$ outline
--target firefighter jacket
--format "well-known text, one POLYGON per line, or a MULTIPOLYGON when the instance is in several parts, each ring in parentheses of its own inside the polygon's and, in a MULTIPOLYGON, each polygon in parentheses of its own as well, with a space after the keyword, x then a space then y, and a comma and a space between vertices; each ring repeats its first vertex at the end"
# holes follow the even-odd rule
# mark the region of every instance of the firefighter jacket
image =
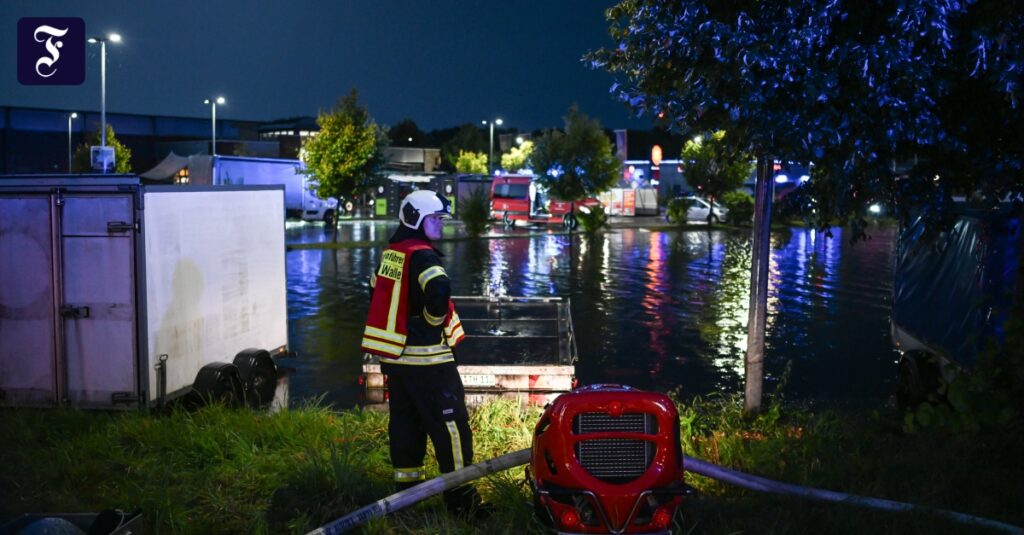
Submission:
POLYGON ((450 297, 450 284, 437 252, 426 240, 411 238, 391 244, 384 250, 379 267, 371 277, 372 299, 362 341, 362 351, 380 356, 382 364, 431 365, 455 361, 452 349, 466 336, 450 297))

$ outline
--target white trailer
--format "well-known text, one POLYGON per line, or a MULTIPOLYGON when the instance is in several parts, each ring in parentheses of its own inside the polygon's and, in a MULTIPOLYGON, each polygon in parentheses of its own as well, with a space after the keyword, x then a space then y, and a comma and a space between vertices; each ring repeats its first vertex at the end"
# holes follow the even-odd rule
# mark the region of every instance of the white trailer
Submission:
POLYGON ((248 393, 266 396, 267 382, 277 377, 271 357, 287 351, 287 327, 283 198, 282 186, 240 187, 144 186, 134 176, 0 176, 0 406, 144 407, 192 391, 193 385, 207 395, 226 397, 248 393))
POLYGON ((299 172, 305 165, 299 160, 226 156, 213 156, 212 180, 214 185, 283 185, 285 189, 284 204, 287 216, 299 218, 309 221, 323 221, 329 224, 337 217, 338 203, 336 199, 320 199, 309 188, 309 177, 299 172))

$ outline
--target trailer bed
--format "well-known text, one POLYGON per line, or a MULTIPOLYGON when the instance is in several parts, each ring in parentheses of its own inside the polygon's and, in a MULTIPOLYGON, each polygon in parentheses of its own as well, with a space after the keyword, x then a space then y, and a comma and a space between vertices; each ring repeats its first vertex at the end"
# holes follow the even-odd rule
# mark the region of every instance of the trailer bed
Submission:
MULTIPOLYGON (((567 392, 573 388, 577 354, 568 298, 556 297, 453 297, 467 337, 454 351, 466 392, 499 394, 506 393, 544 393, 567 392)), ((363 372, 368 400, 383 399, 382 391, 386 389, 386 377, 380 371, 379 357, 367 354, 364 358, 363 372)))

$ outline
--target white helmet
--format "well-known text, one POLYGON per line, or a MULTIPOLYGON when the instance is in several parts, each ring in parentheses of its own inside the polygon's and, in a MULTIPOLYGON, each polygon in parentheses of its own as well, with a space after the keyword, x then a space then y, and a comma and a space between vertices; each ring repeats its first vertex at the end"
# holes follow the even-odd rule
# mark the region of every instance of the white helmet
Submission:
POLYGON ((427 190, 417 190, 408 194, 402 201, 399 212, 399 219, 402 224, 412 229, 418 229, 426 215, 439 215, 444 219, 451 219, 451 204, 449 200, 433 191, 427 190))

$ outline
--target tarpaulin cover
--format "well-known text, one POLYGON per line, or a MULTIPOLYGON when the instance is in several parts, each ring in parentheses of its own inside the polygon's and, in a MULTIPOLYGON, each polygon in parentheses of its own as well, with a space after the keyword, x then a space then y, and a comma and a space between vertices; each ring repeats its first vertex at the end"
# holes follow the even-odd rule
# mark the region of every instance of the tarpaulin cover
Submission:
POLYGON ((153 168, 139 175, 143 179, 155 181, 169 181, 182 169, 188 166, 189 162, 188 157, 178 155, 171 151, 166 157, 153 168))
POLYGON ((200 155, 182 156, 171 152, 153 168, 139 175, 143 179, 149 182, 170 182, 179 171, 184 168, 189 168, 189 184, 194 185, 212 185, 212 157, 207 155, 200 155))
POLYGON ((1013 296, 1017 269, 1017 248, 1020 237, 1020 217, 1008 215, 1007 211, 986 212, 961 209, 953 227, 932 241, 923 238, 925 227, 920 217, 902 231, 898 247, 895 271, 893 313, 893 322, 936 352, 957 363, 968 366, 976 362, 979 353, 990 340, 1002 343, 1002 328, 1013 296))

